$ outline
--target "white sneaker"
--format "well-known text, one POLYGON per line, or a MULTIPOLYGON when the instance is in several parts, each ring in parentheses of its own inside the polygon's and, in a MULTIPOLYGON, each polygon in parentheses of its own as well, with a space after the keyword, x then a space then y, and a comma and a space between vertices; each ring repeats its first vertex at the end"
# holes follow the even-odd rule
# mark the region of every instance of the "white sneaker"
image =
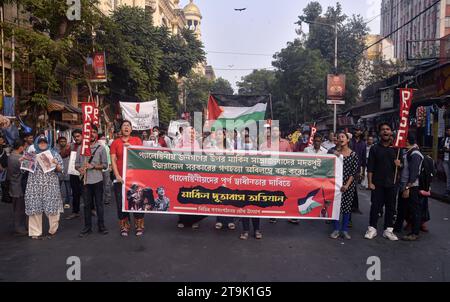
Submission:
POLYGON ((365 239, 369 239, 370 240, 374 239, 377 235, 377 230, 374 228, 369 226, 369 227, 365 235, 365 239))
POLYGON ((392 241, 397 241, 399 240, 397 236, 393 233, 393 228, 388 228, 384 231, 383 236, 383 237, 388 239, 392 241))

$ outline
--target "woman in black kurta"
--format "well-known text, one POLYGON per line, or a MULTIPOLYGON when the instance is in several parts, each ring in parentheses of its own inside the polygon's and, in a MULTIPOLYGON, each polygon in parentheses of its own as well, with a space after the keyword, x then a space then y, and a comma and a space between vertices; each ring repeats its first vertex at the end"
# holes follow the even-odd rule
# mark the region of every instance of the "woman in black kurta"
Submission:
POLYGON ((337 149, 335 154, 339 156, 342 155, 344 159, 343 170, 343 185, 341 189, 342 194, 341 203, 341 209, 342 223, 341 227, 339 221, 335 221, 333 234, 331 234, 331 238, 335 239, 339 238, 341 232, 345 239, 351 239, 351 237, 348 233, 348 227, 351 215, 352 208, 352 204, 356 189, 355 177, 358 172, 358 158, 355 152, 352 151, 349 147, 349 137, 344 132, 338 135, 339 144, 339 148, 337 149))

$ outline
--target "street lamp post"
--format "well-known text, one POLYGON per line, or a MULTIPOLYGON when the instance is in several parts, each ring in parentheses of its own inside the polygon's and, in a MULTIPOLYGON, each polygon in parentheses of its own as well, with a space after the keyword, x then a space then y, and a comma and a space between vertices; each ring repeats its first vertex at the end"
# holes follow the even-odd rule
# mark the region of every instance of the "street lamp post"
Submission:
MULTIPOLYGON (((334 29, 335 37, 335 49, 334 66, 335 74, 337 74, 338 66, 338 29, 337 18, 336 21, 334 25, 320 22, 308 21, 303 21, 306 23, 316 25, 321 25, 330 27, 334 29)), ((337 127, 337 104, 334 104, 334 118, 333 129, 334 133, 336 133, 337 127)))

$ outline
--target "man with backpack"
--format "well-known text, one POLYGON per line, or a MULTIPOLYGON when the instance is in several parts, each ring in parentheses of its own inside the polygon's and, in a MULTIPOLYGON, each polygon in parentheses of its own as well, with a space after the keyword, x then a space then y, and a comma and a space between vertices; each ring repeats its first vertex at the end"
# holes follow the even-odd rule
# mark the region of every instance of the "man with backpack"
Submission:
POLYGON ((411 225, 411 232, 402 238, 404 241, 416 241, 419 237, 422 221, 425 195, 428 195, 430 189, 431 181, 433 174, 434 164, 431 158, 424 156, 417 145, 415 137, 410 135, 407 140, 407 151, 403 157, 403 168, 401 172, 400 185, 400 193, 398 207, 398 214, 394 229, 395 232, 400 233, 402 229, 405 220, 409 221, 411 225))
POLYGON ((92 233, 92 218, 91 209, 94 202, 97 210, 98 228, 99 233, 106 235, 108 231, 105 226, 104 221, 103 183, 103 172, 108 166, 106 150, 98 141, 98 130, 96 126, 92 124, 91 145, 90 143, 91 156, 81 156, 81 148, 78 148, 75 167, 80 173, 82 177, 83 189, 85 228, 80 232, 80 237, 84 237, 92 233))

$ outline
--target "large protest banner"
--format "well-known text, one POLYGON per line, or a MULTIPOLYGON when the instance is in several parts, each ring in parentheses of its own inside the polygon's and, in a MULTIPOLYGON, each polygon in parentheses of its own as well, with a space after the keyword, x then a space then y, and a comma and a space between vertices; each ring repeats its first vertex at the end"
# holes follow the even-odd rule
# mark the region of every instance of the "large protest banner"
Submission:
POLYGON ((122 112, 123 119, 131 122, 133 130, 139 131, 152 129, 155 126, 159 126, 158 105, 157 99, 154 101, 144 102, 138 103, 120 102, 120 105, 122 112))
POLYGON ((239 151, 220 153, 199 150, 188 154, 180 150, 158 149, 132 146, 126 149, 124 164, 123 211, 130 212, 219 216, 244 217, 262 217, 308 219, 339 219, 343 173, 343 159, 335 156, 314 156, 297 153, 280 153, 239 151))

